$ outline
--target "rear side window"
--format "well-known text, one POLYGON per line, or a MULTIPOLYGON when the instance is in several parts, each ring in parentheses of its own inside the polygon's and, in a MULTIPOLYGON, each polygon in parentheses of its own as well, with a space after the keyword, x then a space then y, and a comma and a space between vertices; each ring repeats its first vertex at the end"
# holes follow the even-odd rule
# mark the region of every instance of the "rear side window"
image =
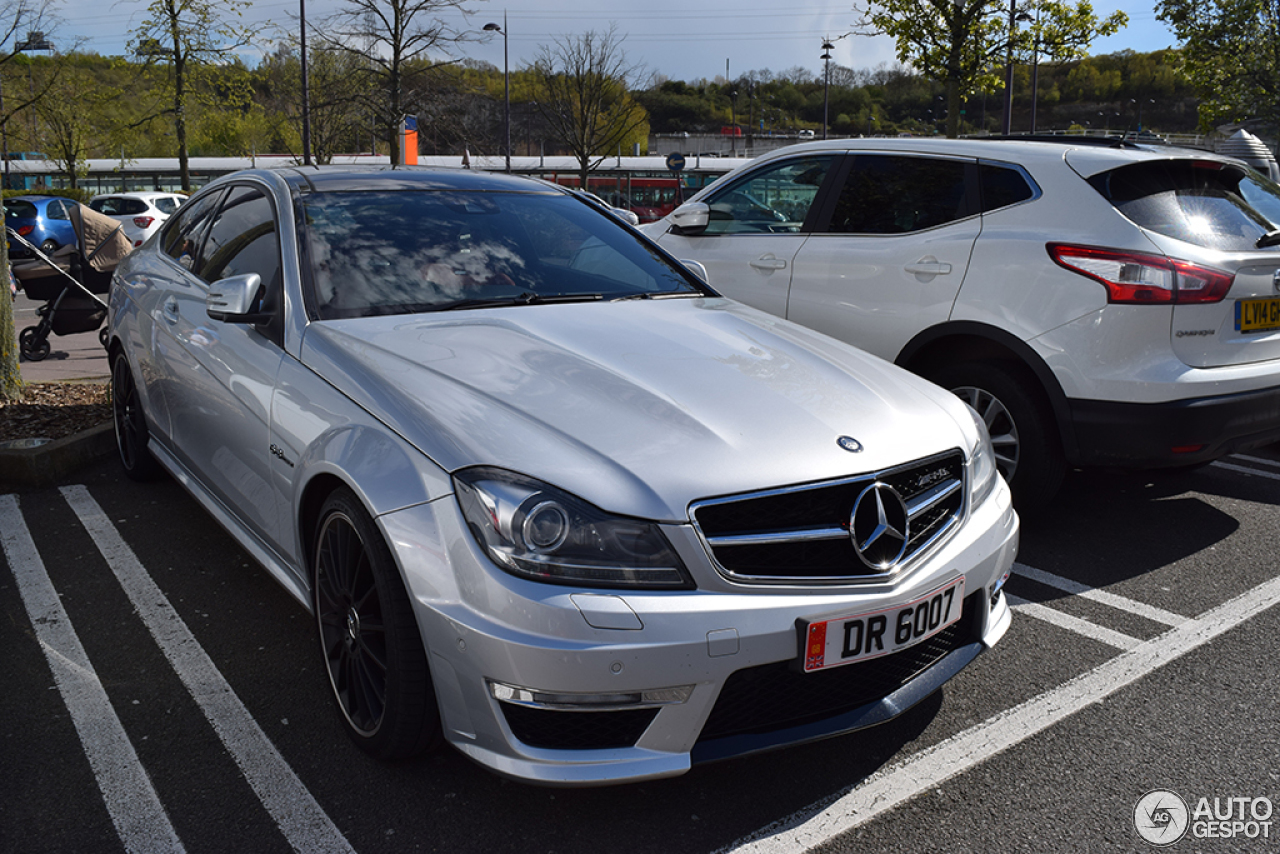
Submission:
POLYGON ((834 233, 865 234, 902 234, 936 227, 971 215, 966 188, 967 164, 962 161, 913 156, 858 154, 855 159, 836 203, 828 231, 834 233))
POLYGON ((1138 225, 1160 234, 1209 248, 1232 251, 1253 250, 1262 236, 1280 227, 1280 187, 1257 172, 1223 168, 1216 162, 1186 160, 1134 164, 1094 176, 1089 182, 1125 216, 1138 225))
POLYGON ((64 203, 58 200, 55 200, 48 203, 46 210, 46 215, 49 219, 60 220, 69 220, 69 215, 64 203))
POLYGON ((165 197, 154 199, 155 206, 162 214, 171 215, 177 209, 178 205, 176 199, 165 197))
POLYGON ((1037 194, 1026 175, 1020 169, 989 163, 981 163, 979 169, 981 192, 981 208, 984 213, 1032 199, 1037 194))

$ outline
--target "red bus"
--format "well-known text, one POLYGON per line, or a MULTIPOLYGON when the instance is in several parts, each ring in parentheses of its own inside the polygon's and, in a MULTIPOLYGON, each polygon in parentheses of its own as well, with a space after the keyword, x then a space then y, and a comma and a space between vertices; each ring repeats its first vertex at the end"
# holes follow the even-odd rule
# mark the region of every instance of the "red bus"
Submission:
MULTIPOLYGON (((680 180, 675 177, 632 177, 625 175, 594 174, 589 177, 587 189, 614 206, 628 209, 636 213, 641 223, 654 221, 673 211, 682 198, 680 191, 680 180)), ((556 175, 550 179, 563 186, 577 188, 581 185, 578 176, 556 175)))

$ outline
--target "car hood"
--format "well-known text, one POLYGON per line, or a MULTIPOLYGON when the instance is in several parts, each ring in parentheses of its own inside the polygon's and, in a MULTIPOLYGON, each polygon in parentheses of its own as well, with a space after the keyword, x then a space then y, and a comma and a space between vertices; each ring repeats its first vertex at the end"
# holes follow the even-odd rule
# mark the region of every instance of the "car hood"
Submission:
POLYGON ((962 445, 963 408, 954 397, 903 370, 825 336, 721 298, 700 298, 517 307, 319 322, 307 327, 301 357, 303 362, 449 472, 477 464, 503 467, 542 479, 616 513, 669 521, 685 521, 687 504, 695 499, 865 473, 962 445), (855 438, 864 449, 854 454, 836 444, 841 435, 855 438))

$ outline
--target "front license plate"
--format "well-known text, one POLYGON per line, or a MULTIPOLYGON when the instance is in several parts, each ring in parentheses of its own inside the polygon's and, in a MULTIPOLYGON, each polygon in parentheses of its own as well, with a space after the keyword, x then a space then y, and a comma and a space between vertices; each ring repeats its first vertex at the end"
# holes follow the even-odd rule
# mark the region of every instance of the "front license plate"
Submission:
POLYGON ((964 598, 964 578, 960 577, 911 602, 887 609, 802 624, 805 641, 803 669, 808 672, 849 664, 897 652, 915 645, 937 634, 961 617, 964 598))
POLYGON ((1267 298, 1237 300, 1235 314, 1235 330, 1242 333, 1253 333, 1280 330, 1280 298, 1271 297, 1267 298))

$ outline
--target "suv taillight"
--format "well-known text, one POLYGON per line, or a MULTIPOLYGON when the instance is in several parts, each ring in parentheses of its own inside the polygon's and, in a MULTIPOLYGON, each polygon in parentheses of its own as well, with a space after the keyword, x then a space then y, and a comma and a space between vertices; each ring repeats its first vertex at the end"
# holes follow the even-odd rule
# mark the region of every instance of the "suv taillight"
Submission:
POLYGON ((134 225, 139 228, 144 229, 148 228, 154 220, 156 218, 149 216, 134 216, 133 221, 134 225))
POLYGON ((1062 267, 1100 282, 1107 289, 1108 302, 1122 304, 1184 304, 1213 303, 1221 301, 1231 288, 1234 276, 1228 273, 1161 256, 1076 245, 1049 243, 1047 249, 1052 259, 1062 267))

